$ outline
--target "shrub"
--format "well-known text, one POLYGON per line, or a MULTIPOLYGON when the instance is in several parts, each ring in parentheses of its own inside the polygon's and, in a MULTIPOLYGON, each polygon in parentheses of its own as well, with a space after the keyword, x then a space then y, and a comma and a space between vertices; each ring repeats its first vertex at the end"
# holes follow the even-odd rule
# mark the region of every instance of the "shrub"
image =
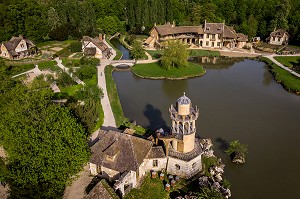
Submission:
POLYGON ((79 52, 82 50, 82 43, 79 41, 75 41, 70 44, 69 48, 72 53, 79 52))
POLYGON ((76 75, 77 75, 79 79, 84 80, 89 79, 93 77, 93 75, 97 73, 97 70, 95 66, 87 65, 82 67, 76 71, 76 75))

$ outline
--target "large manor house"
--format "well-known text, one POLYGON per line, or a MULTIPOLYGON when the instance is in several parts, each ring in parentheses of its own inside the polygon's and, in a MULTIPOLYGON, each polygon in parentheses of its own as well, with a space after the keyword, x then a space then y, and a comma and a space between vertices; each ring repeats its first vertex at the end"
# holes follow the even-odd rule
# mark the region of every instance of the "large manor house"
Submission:
POLYGON ((204 25, 194 26, 177 26, 174 24, 168 23, 164 25, 155 25, 150 32, 150 36, 145 42, 146 46, 159 48, 161 45, 161 43, 170 40, 179 40, 189 45, 193 45, 198 47, 211 48, 219 48, 219 49, 224 47, 229 48, 235 48, 233 47, 241 48, 246 45, 247 40, 248 42, 248 37, 242 33, 238 33, 231 27, 225 25, 225 22, 221 23, 208 23, 205 21, 204 25))
POLYGON ((107 179, 114 184, 114 189, 122 195, 124 195, 133 188, 136 188, 147 172, 153 171, 160 172, 165 172, 169 174, 178 176, 182 178, 189 178, 202 171, 202 155, 208 155, 212 153, 210 140, 196 138, 196 123, 199 113, 199 109, 192 106, 191 100, 185 94, 177 100, 176 106, 171 105, 169 109, 169 114, 172 121, 171 131, 167 132, 162 129, 157 130, 155 139, 144 139, 125 132, 109 131, 100 131, 95 144, 91 147, 92 155, 89 163, 91 174, 107 179))

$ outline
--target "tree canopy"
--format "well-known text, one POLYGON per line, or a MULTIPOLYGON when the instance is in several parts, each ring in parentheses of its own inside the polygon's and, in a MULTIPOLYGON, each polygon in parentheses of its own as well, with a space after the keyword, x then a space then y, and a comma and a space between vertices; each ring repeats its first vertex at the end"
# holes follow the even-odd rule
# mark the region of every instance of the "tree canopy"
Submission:
POLYGON ((163 54, 161 58, 161 64, 163 68, 168 69, 175 67, 177 68, 184 67, 188 66, 188 62, 189 52, 187 49, 187 45, 184 44, 179 41, 168 41, 163 44, 164 45, 163 54))
POLYGON ((126 30, 136 34, 148 33, 155 23, 158 24, 175 21, 177 25, 198 25, 202 23, 206 20, 210 22, 222 22, 225 20, 226 24, 232 26, 239 32, 246 34, 251 38, 253 36, 268 37, 269 33, 276 28, 282 28, 287 30, 291 36, 291 41, 300 44, 300 1, 296 0, 212 0, 208 1, 200 0, 191 0, 187 1, 179 0, 111 0, 84 0, 80 1, 74 0, 49 0, 45 1, 41 0, 6 0, 0 2, 0 41, 7 40, 14 35, 23 34, 36 41, 42 41, 50 39, 63 40, 69 38, 80 38, 84 35, 96 36, 99 32, 109 34, 126 30), (142 27, 145 27, 145 31, 142 31, 142 27))
POLYGON ((10 184, 11 198, 56 198, 60 197, 67 183, 70 182, 70 178, 77 173, 88 159, 89 155, 88 148, 86 142, 87 136, 84 130, 70 112, 69 108, 63 107, 50 101, 52 93, 50 89, 29 90, 25 86, 18 84, 17 86, 0 94, 0 112, 1 116, 0 121, 0 144, 6 149, 8 156, 8 164, 5 166, 7 171, 5 176, 0 177, 10 184))

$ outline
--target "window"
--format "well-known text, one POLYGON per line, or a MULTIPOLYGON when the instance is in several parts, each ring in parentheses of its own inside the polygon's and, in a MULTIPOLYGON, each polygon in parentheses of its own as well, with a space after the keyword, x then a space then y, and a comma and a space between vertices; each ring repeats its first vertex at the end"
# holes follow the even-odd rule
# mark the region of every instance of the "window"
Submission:
POLYGON ((212 42, 211 45, 211 47, 214 47, 214 42, 212 42))
POLYGON ((158 167, 158 160, 153 160, 153 167, 158 167))
POLYGON ((206 46, 209 46, 209 41, 206 41, 206 46))
POLYGON ((192 165, 192 168, 195 168, 196 164, 195 161, 192 165))
POLYGON ((206 37, 209 38, 209 34, 208 33, 206 37))
POLYGON ((215 34, 213 34, 212 37, 212 39, 215 39, 215 34))
POLYGON ((24 46, 24 44, 19 45, 21 46, 22 49, 24 46))
POLYGON ((219 47, 220 46, 220 42, 217 42, 217 46, 219 47))
POLYGON ((177 170, 180 170, 180 167, 177 163, 175 166, 177 170))

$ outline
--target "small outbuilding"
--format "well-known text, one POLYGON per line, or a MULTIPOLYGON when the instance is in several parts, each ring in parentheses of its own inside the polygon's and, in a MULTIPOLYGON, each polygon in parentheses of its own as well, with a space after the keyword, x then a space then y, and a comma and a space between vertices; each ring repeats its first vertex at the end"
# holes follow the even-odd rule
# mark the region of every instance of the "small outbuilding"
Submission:
POLYGON ((267 39, 268 43, 275 45, 287 45, 289 40, 289 36, 288 32, 282 29, 278 29, 275 31, 273 31, 267 39))
POLYGON ((17 36, 19 37, 14 37, 14 36, 8 41, 3 42, 1 43, 0 56, 1 57, 8 59, 20 59, 32 56, 37 54, 38 53, 38 49, 37 48, 32 41, 28 39, 21 35, 17 36))
POLYGON ((108 47, 103 40, 103 38, 101 34, 100 33, 99 37, 92 38, 88 36, 83 36, 82 41, 82 51, 84 54, 85 55, 90 56, 94 56, 97 58, 108 58, 112 55, 112 51, 111 48, 108 47))

